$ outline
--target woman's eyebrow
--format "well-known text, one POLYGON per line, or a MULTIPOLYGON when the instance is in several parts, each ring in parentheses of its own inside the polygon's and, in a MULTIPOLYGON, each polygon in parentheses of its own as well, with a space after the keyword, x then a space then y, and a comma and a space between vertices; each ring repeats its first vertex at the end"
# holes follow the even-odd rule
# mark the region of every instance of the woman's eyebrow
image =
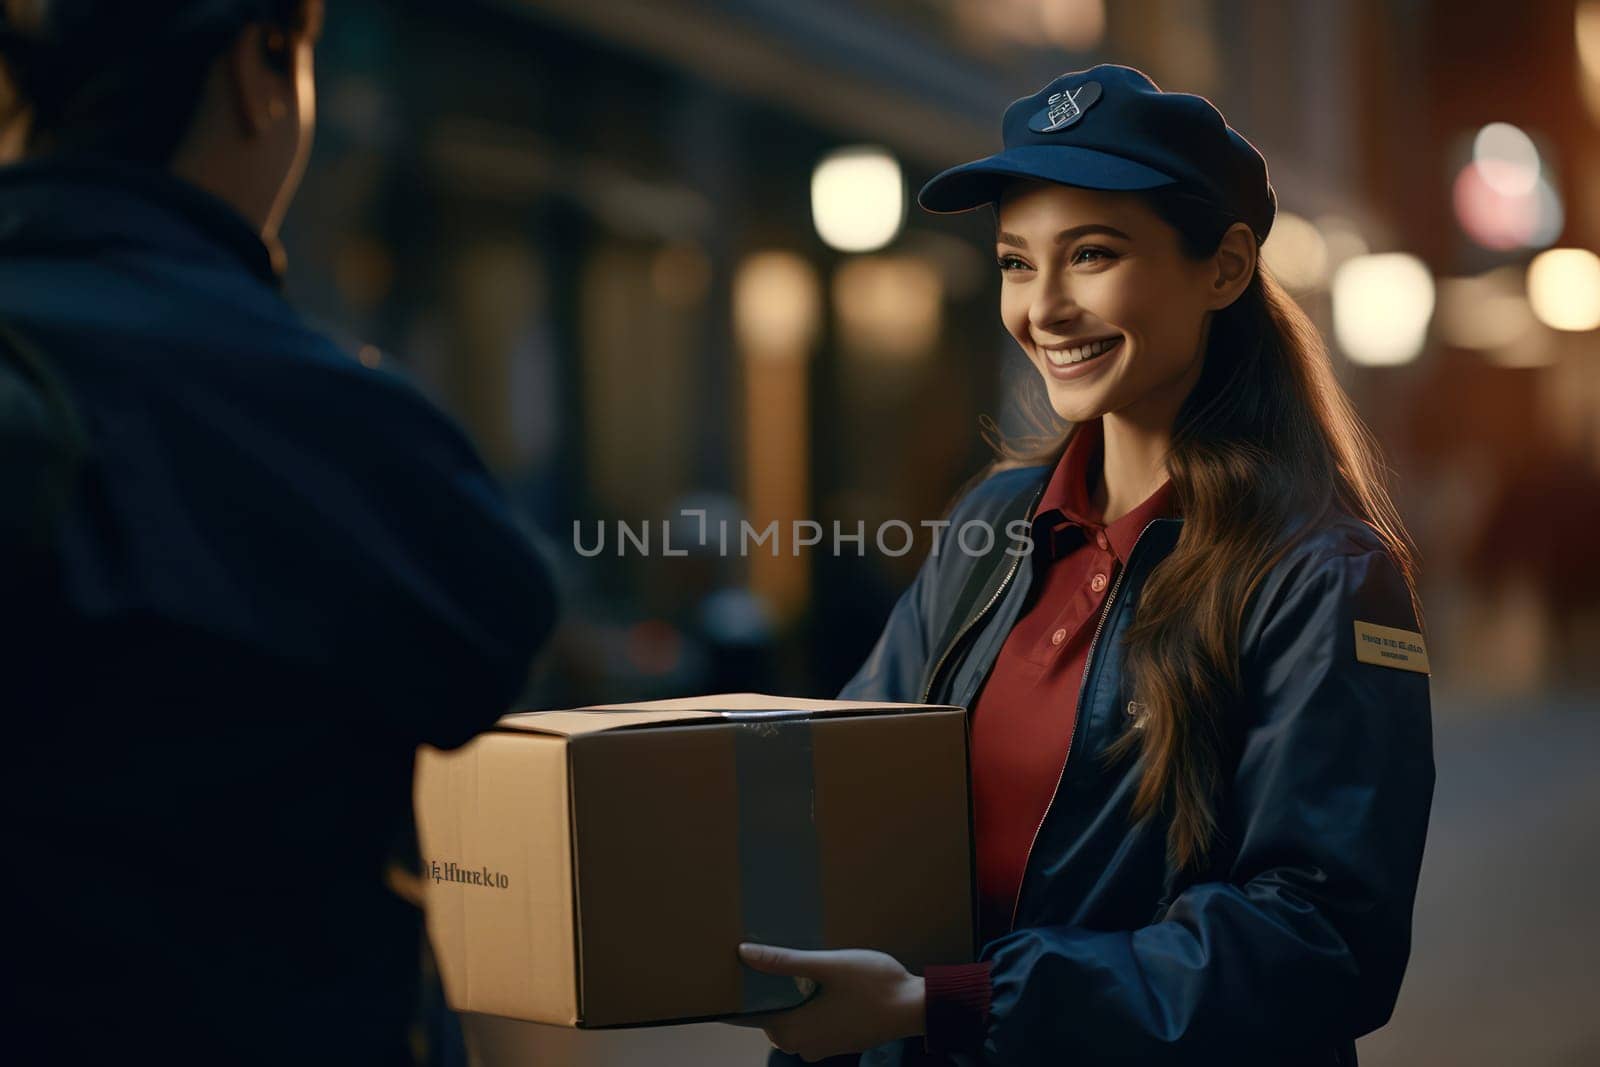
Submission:
MULTIPOLYGON (((1062 244, 1090 233, 1099 233, 1127 240, 1132 240, 1128 234, 1108 224, 1100 223, 1088 223, 1060 231, 1054 238, 1055 244, 1062 244)), ((1021 236, 1007 231, 998 231, 996 238, 999 243, 1025 249, 1029 246, 1027 240, 1021 236)))

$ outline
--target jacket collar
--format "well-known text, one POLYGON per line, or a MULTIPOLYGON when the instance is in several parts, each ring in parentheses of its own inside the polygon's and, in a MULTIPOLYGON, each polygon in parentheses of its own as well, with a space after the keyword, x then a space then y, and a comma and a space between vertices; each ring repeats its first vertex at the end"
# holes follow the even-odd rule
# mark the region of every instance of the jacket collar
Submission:
POLYGON ((114 249, 156 250, 216 268, 243 269, 272 288, 281 287, 281 262, 236 210, 220 199, 160 169, 133 165, 98 157, 74 156, 31 159, 0 167, 0 254, 91 254, 114 249))
POLYGON ((1134 509, 1110 523, 1104 523, 1102 514, 1092 503, 1090 478, 1099 476, 1104 453, 1103 422, 1098 418, 1078 424, 1058 461, 1050 471, 1034 515, 1039 544, 1055 559, 1076 544, 1074 530, 1081 531, 1082 538, 1090 538, 1103 529, 1111 551, 1125 565, 1142 531, 1153 519, 1177 516, 1172 485, 1169 478, 1134 509))

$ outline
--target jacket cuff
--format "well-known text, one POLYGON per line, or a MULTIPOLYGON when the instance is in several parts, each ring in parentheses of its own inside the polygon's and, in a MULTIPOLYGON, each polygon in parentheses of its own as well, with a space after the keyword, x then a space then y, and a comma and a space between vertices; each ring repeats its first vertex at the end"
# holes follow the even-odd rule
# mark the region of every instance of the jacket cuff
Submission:
POLYGON ((981 1047, 985 1035, 992 996, 991 962, 953 965, 930 965, 924 968, 925 999, 925 1047, 930 1053, 975 1052, 981 1047))

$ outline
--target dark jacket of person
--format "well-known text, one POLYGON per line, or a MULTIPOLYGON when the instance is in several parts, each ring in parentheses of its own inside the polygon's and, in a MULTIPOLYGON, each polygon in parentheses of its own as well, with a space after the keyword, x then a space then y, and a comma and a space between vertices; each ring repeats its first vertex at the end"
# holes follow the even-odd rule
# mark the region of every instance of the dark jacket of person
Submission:
POLYGON ((420 743, 454 747, 492 723, 524 686, 533 654, 554 621, 553 585, 487 473, 460 431, 394 374, 367 368, 305 325, 282 299, 266 247, 227 205, 161 172, 79 160, 28 162, 0 169, 0 409, 11 457, 39 457, 0 465, 7 544, 0 559, 9 883, 7 958, 15 1025, 7 1045, 30 1050, 23 1062, 379 1063, 409 1060, 417 998, 421 913, 390 889, 385 869, 409 844, 413 753, 420 743))
MULTIPOLYGON (((993 962, 993 1000, 980 1060, 996 1064, 1354 1064, 1354 1038, 1381 1026, 1391 1015, 1409 954, 1412 912, 1434 782, 1428 675, 1358 660, 1355 622, 1418 630, 1407 586, 1370 527, 1347 516, 1313 527, 1264 578, 1247 606, 1239 639, 1243 686, 1224 790, 1218 799, 1219 841, 1205 869, 1179 872, 1166 859, 1167 817, 1133 823, 1128 814, 1143 763, 1108 760, 1107 749, 1137 723, 1137 709, 1119 650, 1150 572, 1175 546, 1183 520, 1157 518, 1143 530, 1105 606, 1082 681, 1079 712, 1065 767, 1026 864, 1013 930, 981 947, 980 959, 993 962)), ((1031 561, 1005 552, 986 559, 959 551, 955 532, 974 519, 992 526, 998 546, 1010 545, 1009 522, 1027 519, 1051 471, 1037 466, 993 475, 962 499, 939 555, 930 556, 895 608, 871 655, 839 695, 844 699, 972 704, 1028 596, 1031 561)), ((869 1051, 862 1064, 921 1062, 919 1042, 869 1051)))

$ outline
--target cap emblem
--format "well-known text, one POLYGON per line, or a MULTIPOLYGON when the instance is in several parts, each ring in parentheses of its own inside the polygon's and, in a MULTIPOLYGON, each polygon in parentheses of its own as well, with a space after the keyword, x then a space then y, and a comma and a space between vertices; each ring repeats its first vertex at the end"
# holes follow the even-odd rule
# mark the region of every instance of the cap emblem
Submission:
POLYGON ((1092 81, 1084 84, 1076 90, 1064 89, 1050 95, 1045 106, 1029 121, 1029 129, 1039 133, 1055 133, 1070 127, 1081 119, 1083 115, 1101 96, 1101 85, 1092 81))

